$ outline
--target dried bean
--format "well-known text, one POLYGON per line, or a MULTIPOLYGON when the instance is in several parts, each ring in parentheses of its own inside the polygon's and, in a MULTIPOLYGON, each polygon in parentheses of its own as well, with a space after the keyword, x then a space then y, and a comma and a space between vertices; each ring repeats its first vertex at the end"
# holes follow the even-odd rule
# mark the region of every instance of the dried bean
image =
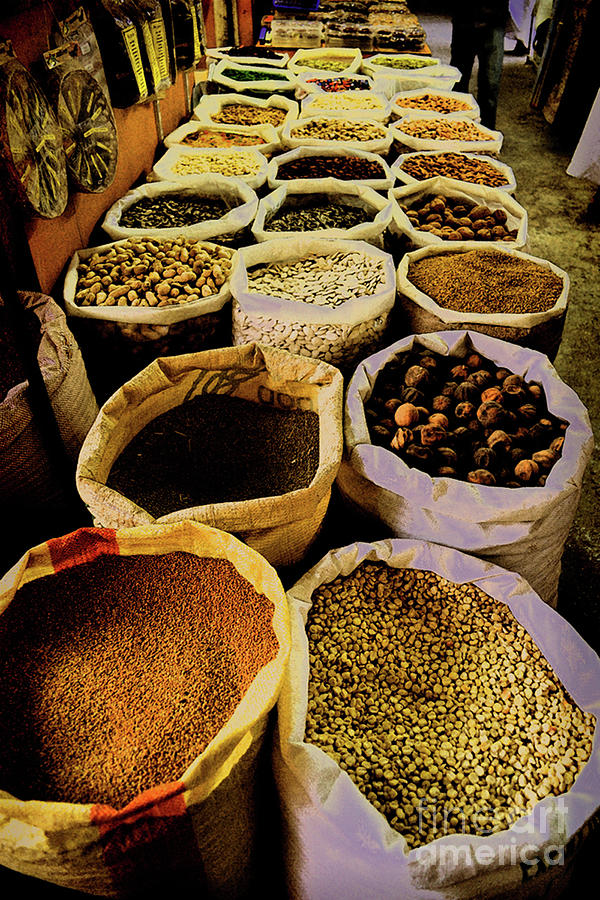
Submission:
POLYGON ((471 120, 452 119, 442 116, 434 119, 417 119, 409 121, 399 120, 396 124, 397 130, 408 135, 421 139, 432 140, 486 141, 494 140, 493 136, 483 130, 471 120))
POLYGON ((119 224, 123 228, 161 228, 184 227, 211 219, 219 219, 227 212, 228 208, 224 201, 217 198, 204 199, 170 195, 143 198, 130 206, 123 212, 119 224))
POLYGON ((435 61, 426 58, 418 59, 401 56, 377 56, 371 58, 371 62, 378 66, 407 70, 425 68, 423 67, 438 65, 435 61))
POLYGON ((509 183, 508 178, 492 163, 484 160, 474 159, 460 153, 437 153, 432 155, 416 154, 411 154, 405 158, 401 166, 402 170, 417 180, 422 180, 439 175, 476 184, 482 184, 493 187, 501 187, 509 183))
POLYGON ((296 205, 284 204, 268 221, 264 227, 269 231, 308 231, 333 228, 348 229, 372 219, 376 212, 341 202, 323 201, 317 200, 305 201, 296 205))
POLYGON ((338 118, 324 118, 311 120, 305 124, 297 125, 291 129, 291 137, 298 139, 305 138, 333 141, 337 140, 344 141, 358 141, 362 142, 386 138, 387 130, 383 125, 365 121, 355 121, 338 118))
POLYGON ((224 124, 243 125, 271 124, 276 128, 282 124, 287 114, 287 110, 276 107, 265 107, 249 104, 239 104, 231 103, 223 105, 219 111, 211 115, 211 121, 224 124))
POLYGON ((310 98, 310 102, 305 109, 310 113, 327 112, 341 110, 384 110, 384 104, 380 98, 368 93, 348 91, 350 92, 327 94, 317 94, 310 98))
POLYGON ((172 170, 174 175, 185 176, 212 172, 229 176, 249 176, 257 173, 261 165, 261 161, 253 153, 235 148, 218 152, 212 152, 208 151, 200 155, 183 154, 178 157, 172 170))
POLYGON ((473 108, 469 103, 463 100, 443 94, 437 94, 433 92, 427 92, 416 96, 409 96, 399 97, 396 101, 396 105, 403 108, 409 108, 430 110, 446 114, 456 112, 469 110, 473 108))
POLYGON ((405 204, 400 204, 400 208, 404 211, 413 227, 417 230, 431 233, 443 240, 466 240, 515 241, 519 229, 509 229, 506 224, 507 218, 506 211, 501 208, 492 210, 486 207, 482 207, 467 198, 424 195, 405 204), (483 228, 478 222, 492 219, 495 224, 490 228, 483 228))
POLYGON ((322 70, 334 72, 339 72, 348 68, 352 61, 349 57, 342 57, 333 55, 331 56, 306 58, 306 59, 295 64, 300 69, 307 69, 322 70))
POLYGON ((277 178, 283 180, 298 178, 318 178, 333 177, 344 180, 360 180, 381 179, 385 178, 385 171, 379 162, 360 157, 348 156, 318 156, 314 155, 298 158, 282 164, 277 168, 277 178))

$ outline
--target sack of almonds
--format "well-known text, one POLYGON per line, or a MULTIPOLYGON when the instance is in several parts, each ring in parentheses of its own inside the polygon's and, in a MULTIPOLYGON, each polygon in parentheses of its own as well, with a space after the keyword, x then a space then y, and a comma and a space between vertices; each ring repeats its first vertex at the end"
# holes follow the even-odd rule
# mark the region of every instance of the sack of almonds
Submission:
POLYGON ((287 239, 271 240, 240 250, 232 275, 232 340, 235 345, 255 340, 328 362, 346 371, 367 353, 384 345, 396 294, 392 276, 393 261, 390 255, 366 242, 299 237, 293 241, 287 239))
POLYGON ((311 238, 339 238, 351 240, 363 240, 383 249, 383 236, 392 221, 393 202, 391 198, 387 200, 374 190, 359 184, 350 183, 328 189, 305 187, 294 189, 282 186, 260 200, 256 216, 252 226, 252 233, 256 241, 260 242, 271 239, 289 237, 297 239, 304 233, 310 234, 311 238))
POLYGON ((101 225, 113 241, 129 238, 172 238, 183 237, 198 240, 231 240, 241 235, 252 222, 256 214, 258 199, 254 191, 240 179, 213 173, 195 176, 182 184, 165 182, 148 183, 130 191, 109 208, 101 225))
POLYGON ((403 184, 412 185, 432 177, 442 176, 470 184, 491 187, 513 194, 516 189, 516 182, 513 170, 505 164, 494 158, 475 153, 457 152, 442 152, 437 150, 401 154, 391 167, 394 176, 403 184))
POLYGON ((212 124, 246 126, 271 124, 280 135, 287 121, 297 118, 299 113, 299 104, 295 101, 280 95, 273 95, 268 98, 260 98, 238 93, 215 95, 203 95, 198 103, 194 108, 194 118, 204 124, 212 124))
POLYGON ((99 525, 116 527, 193 519, 236 534, 275 565, 290 565, 301 560, 317 535, 329 503, 331 488, 341 461, 343 378, 333 366, 266 346, 252 344, 159 359, 130 380, 105 403, 82 448, 76 473, 77 489, 99 525))
POLYGON ((117 530, 85 528, 30 549, 0 583, 0 666, 2 686, 0 701, 0 816, 3 823, 0 864, 26 875, 93 895, 123 897, 197 891, 212 897, 246 898, 264 883, 262 833, 271 834, 277 814, 265 800, 269 713, 276 702, 289 652, 289 616, 284 592, 275 570, 257 553, 229 534, 190 521, 167 525, 117 530))
POLYGON ((393 186, 395 178, 385 160, 380 155, 364 151, 340 146, 332 149, 323 149, 316 147, 299 147, 275 157, 270 161, 267 172, 267 181, 271 189, 284 186, 291 190, 327 189, 339 181, 346 186, 351 181, 378 191, 386 190, 393 186))
POLYGON ((479 241, 459 243, 441 241, 434 245, 409 252, 400 261, 397 272, 398 314, 403 322, 404 333, 413 334, 467 328, 538 350, 553 359, 560 345, 568 303, 570 281, 567 273, 549 261, 504 246, 504 241, 482 246, 479 241))
POLYGON ((456 246, 469 241, 493 247, 500 242, 502 247, 525 250, 527 242, 527 211, 504 191, 488 187, 462 184, 453 179, 439 176, 413 184, 391 189, 387 195, 394 203, 394 213, 390 227, 392 234, 397 237, 404 253, 421 247, 437 245, 456 246))
POLYGON ((455 113, 479 121, 480 111, 479 106, 472 94, 454 91, 418 88, 416 89, 398 92, 392 97, 390 105, 390 113, 393 118, 402 117, 412 110, 424 110, 445 115, 455 113))
POLYGON ((471 118, 456 114, 443 115, 418 110, 409 113, 392 123, 391 130, 396 149, 401 152, 434 150, 452 152, 479 152, 494 156, 500 152, 503 141, 503 133, 488 128, 476 122, 471 118))
POLYGON ((396 900, 443 898, 525 898, 565 895, 582 847, 591 848, 600 801, 600 767, 598 751, 591 753, 600 701, 600 659, 565 620, 545 605, 521 576, 439 544, 410 540, 384 540, 373 543, 358 543, 331 551, 288 591, 291 621, 291 655, 278 702, 278 723, 273 758, 283 817, 288 895, 299 898, 339 897, 396 900))
POLYGON ((593 437, 586 409, 543 354, 471 331, 454 331, 406 337, 361 362, 349 383, 345 403, 345 452, 337 483, 348 505, 391 530, 394 535, 428 540, 468 552, 521 574, 545 602, 555 607, 564 545, 578 507, 583 477, 593 449, 593 437))

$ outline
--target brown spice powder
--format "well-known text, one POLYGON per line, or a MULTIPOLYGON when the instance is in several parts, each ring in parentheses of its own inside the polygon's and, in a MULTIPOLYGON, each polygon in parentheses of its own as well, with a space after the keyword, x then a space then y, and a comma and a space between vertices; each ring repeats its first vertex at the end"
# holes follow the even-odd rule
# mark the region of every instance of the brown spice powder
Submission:
POLYGON ((492 249, 441 254, 423 258, 410 264, 408 270, 408 281, 436 302, 441 307, 461 312, 492 314, 524 314, 548 311, 555 305, 562 291, 563 283, 560 277, 540 264, 492 249))
POLYGON ((272 625, 274 604, 243 578, 229 561, 176 551, 162 556, 108 556, 23 584, 0 619, 0 786, 21 799, 109 804, 120 808, 143 790, 178 779, 229 719, 257 673, 277 654, 278 644, 272 625))

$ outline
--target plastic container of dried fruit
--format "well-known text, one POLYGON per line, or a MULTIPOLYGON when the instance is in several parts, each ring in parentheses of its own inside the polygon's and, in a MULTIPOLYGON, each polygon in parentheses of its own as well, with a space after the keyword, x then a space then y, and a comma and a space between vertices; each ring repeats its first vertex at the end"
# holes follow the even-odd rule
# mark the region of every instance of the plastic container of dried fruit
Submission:
MULTIPOLYGON (((497 159, 480 154, 466 152, 462 151, 460 155, 473 160, 484 162, 493 167, 506 179, 506 183, 495 187, 512 195, 516 189, 516 181, 513 170, 509 166, 497 159)), ((398 181, 407 184, 418 184, 419 180, 403 170, 402 166, 406 160, 416 157, 434 157, 446 152, 441 150, 425 151, 400 154, 391 166, 391 170, 398 181)), ((466 185, 477 184, 457 179, 452 179, 466 185)))
POLYGON ((284 48, 297 48, 308 49, 320 47, 323 40, 324 32, 323 23, 304 19, 280 19, 274 18, 271 24, 271 43, 273 47, 284 48))

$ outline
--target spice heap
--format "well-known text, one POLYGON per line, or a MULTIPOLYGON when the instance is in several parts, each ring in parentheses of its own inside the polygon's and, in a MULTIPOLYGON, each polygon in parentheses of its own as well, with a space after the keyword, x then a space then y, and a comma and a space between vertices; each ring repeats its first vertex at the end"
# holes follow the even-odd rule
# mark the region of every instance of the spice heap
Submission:
POLYGON ((292 204, 284 203, 268 221, 265 226, 268 231, 310 231, 333 228, 348 229, 372 219, 376 213, 364 208, 341 202, 336 199, 323 200, 319 197, 292 204))
POLYGON ((473 107, 467 102, 447 95, 430 92, 426 92, 417 96, 407 96, 399 97, 396 101, 396 105, 405 108, 410 108, 430 110, 445 114, 469 110, 473 107))
POLYGON ((238 81, 260 81, 273 80, 286 81, 290 82, 290 78, 289 74, 273 69, 268 72, 252 68, 242 69, 225 68, 221 74, 225 77, 238 81))
POLYGON ((363 92, 357 92, 348 91, 348 92, 329 94, 316 94, 311 96, 310 102, 307 107, 307 111, 326 112, 341 110, 384 110, 384 104, 381 99, 375 95, 363 92))
POLYGON ((229 561, 175 552, 164 555, 108 556, 24 584, 0 618, 0 775, 3 787, 21 800, 79 803, 107 803, 119 809, 144 790, 179 779, 230 718, 258 672, 277 655, 278 643, 272 626, 273 604, 240 575, 229 561))
POLYGON ((214 245, 203 245, 195 241, 180 237, 172 240, 154 240, 131 239, 107 249, 97 251, 79 263, 77 270, 78 276, 75 303, 81 306, 97 305, 110 306, 141 306, 162 307, 189 302, 218 293, 228 278, 231 270, 232 250, 214 245))
POLYGON ((524 314, 548 311, 556 304, 563 290, 563 280, 550 269, 538 263, 499 250, 481 248, 458 253, 442 253, 411 262, 408 268, 407 280, 442 307, 462 312, 492 314, 524 314))
POLYGON ((396 124, 397 130, 408 135, 422 139, 437 140, 482 141, 493 141, 493 136, 484 131, 471 120, 463 119, 450 119, 442 116, 438 118, 429 119, 400 120, 396 124))
POLYGON ((493 187, 502 187, 510 182, 498 167, 489 162, 482 159, 475 159, 459 153, 437 153, 433 154, 410 154, 402 161, 401 170, 419 181, 436 176, 443 176, 471 183, 487 185, 493 187))
POLYGON ((348 252, 339 251, 328 255, 311 255, 294 262, 268 264, 257 266, 248 272, 248 291, 255 293, 322 306, 336 307, 355 297, 373 295, 385 285, 385 270, 382 260, 356 251, 348 252))
POLYGON ((348 91, 358 91, 356 90, 366 91, 370 90, 370 86, 368 80, 359 78, 345 77, 347 78, 340 77, 336 78, 326 78, 322 79, 314 78, 307 79, 307 83, 315 83, 323 90, 327 92, 348 91))
POLYGON ((247 176, 256 174, 261 166, 261 160, 253 153, 234 148, 222 152, 213 152, 207 151, 199 155, 183 154, 178 157, 172 169, 174 175, 185 176, 213 172, 229 176, 247 176))
POLYGON ((326 56, 322 58, 312 58, 296 63, 297 67, 301 69, 310 69, 337 72, 343 71, 348 68, 352 61, 349 57, 330 56, 326 56))
POLYGON ((270 124, 277 128, 282 124, 287 114, 286 110, 278 107, 266 107, 233 103, 223 105, 219 111, 210 116, 212 122, 245 126, 261 124, 270 124))
POLYGON ((386 177, 384 167, 375 160, 353 156, 318 156, 313 156, 300 157, 280 165, 277 170, 277 178, 283 180, 299 178, 319 178, 332 177, 344 180, 359 180, 382 179, 386 177))
POLYGON ((463 359, 440 355, 417 347, 391 360, 378 375, 371 396, 365 404, 365 413, 372 443, 388 448, 408 465, 435 477, 448 477, 477 484, 512 488, 544 486, 549 473, 561 456, 567 423, 549 412, 543 387, 535 382, 527 382, 521 377, 473 352, 463 359))
POLYGON ((339 577, 314 591, 307 624, 310 669, 305 740, 320 747, 346 771, 357 787, 413 849, 448 833, 484 835, 505 830, 543 798, 568 791, 591 754, 595 718, 575 704, 532 639, 507 606, 472 585, 456 585, 432 572, 387 567, 384 563, 362 563, 351 575, 339 577))
POLYGON ((305 138, 332 141, 358 141, 362 142, 386 138, 387 130, 383 125, 366 121, 354 121, 331 117, 332 118, 314 119, 302 125, 298 125, 291 129, 291 137, 298 139, 305 138))
POLYGON ((425 195, 408 204, 400 204, 400 208, 404 211, 411 224, 416 230, 427 232, 444 240, 514 241, 518 233, 518 229, 508 229, 507 224, 507 212, 501 208, 492 210, 488 207, 477 203, 466 198, 425 195))
POLYGON ((375 56, 370 61, 373 65, 405 70, 416 69, 437 65, 439 63, 426 58, 422 58, 418 59, 413 57, 397 56, 375 56))
POLYGON ((134 436, 115 461, 107 479, 108 486, 120 492, 156 517, 178 510, 214 503, 241 501, 284 494, 309 486, 319 466, 319 418, 316 412, 301 410, 283 410, 235 397, 212 393, 199 395, 159 415, 134 436))
POLYGON ((191 146, 198 147, 220 147, 243 146, 253 146, 267 143, 261 136, 252 134, 244 134, 225 131, 215 131, 199 128, 198 130, 191 132, 181 139, 181 143, 191 146))
POLYGON ((170 194, 162 196, 147 197, 135 202, 124 211, 119 222, 120 226, 126 228, 162 228, 185 227, 211 219, 220 219, 228 210, 227 204, 218 198, 203 199, 170 194))

